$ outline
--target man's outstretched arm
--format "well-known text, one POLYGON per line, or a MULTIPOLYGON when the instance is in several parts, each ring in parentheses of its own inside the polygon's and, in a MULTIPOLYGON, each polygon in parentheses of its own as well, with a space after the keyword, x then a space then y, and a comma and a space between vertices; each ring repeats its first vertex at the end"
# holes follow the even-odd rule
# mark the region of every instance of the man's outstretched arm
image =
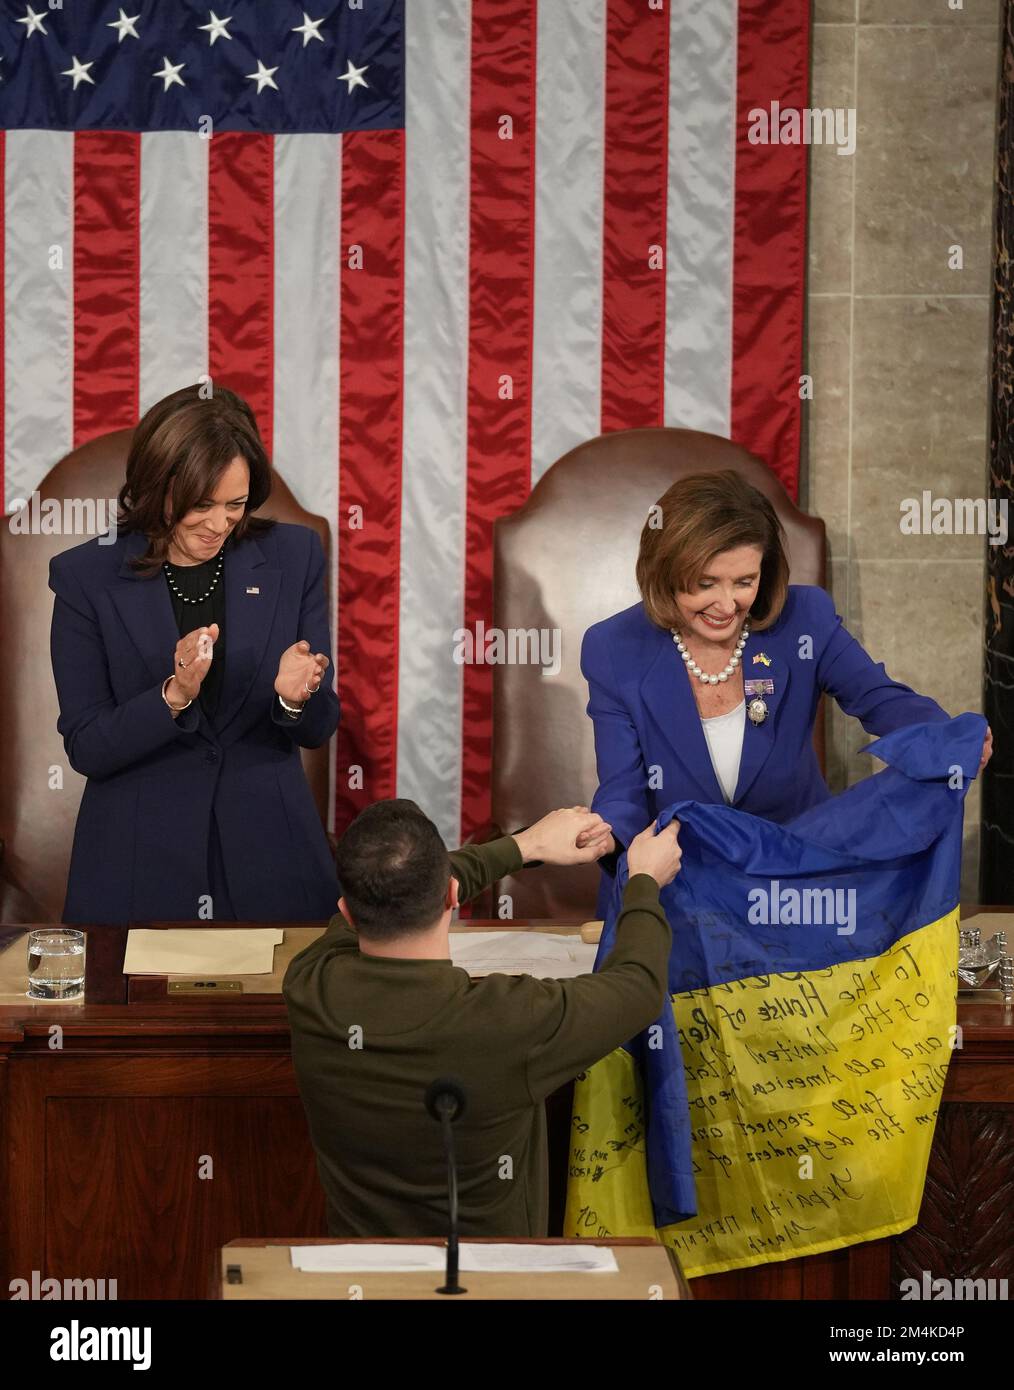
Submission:
POLYGON ((547 864, 570 865, 594 862, 610 845, 611 826, 586 807, 578 806, 553 811, 526 829, 483 844, 466 846, 450 853, 452 870, 460 885, 459 901, 467 901, 501 878, 518 871, 527 863, 538 862, 547 864))

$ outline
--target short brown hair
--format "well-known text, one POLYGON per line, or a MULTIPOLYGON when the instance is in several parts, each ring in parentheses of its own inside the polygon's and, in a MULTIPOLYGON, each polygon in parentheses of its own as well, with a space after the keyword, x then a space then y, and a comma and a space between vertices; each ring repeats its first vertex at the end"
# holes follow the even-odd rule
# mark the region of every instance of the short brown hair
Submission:
POLYGON ((271 489, 271 467, 251 408, 240 396, 222 386, 204 387, 195 384, 172 393, 150 407, 134 431, 126 465, 126 480, 118 495, 118 531, 141 531, 149 540, 148 550, 133 560, 133 569, 146 576, 158 571, 167 555, 171 536, 180 518, 211 494, 219 477, 236 455, 242 456, 250 470, 249 493, 244 514, 232 532, 233 544, 248 536, 261 534, 274 525, 274 521, 250 515, 266 501, 271 489), (173 484, 173 498, 168 498, 170 480, 173 484))
POLYGON ((390 941, 427 929, 441 918, 452 870, 450 858, 436 825, 409 799, 388 799, 372 803, 355 818, 338 843, 335 859, 338 879, 356 929, 369 940, 390 941))
POLYGON ((730 469, 690 475, 673 484, 652 508, 661 512, 662 525, 654 525, 651 515, 642 530, 635 574, 646 614, 653 623, 666 630, 681 626, 675 595, 677 591, 692 592, 714 555, 742 546, 753 545, 762 548, 761 577, 750 615, 751 628, 758 631, 774 624, 787 600, 788 566, 784 546, 784 532, 770 500, 735 471, 730 469))

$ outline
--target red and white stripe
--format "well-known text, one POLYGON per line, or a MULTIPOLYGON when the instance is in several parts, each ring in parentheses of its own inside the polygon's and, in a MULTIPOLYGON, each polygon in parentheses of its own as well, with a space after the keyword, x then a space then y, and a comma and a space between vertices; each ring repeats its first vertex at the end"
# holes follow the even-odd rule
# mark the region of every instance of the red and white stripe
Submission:
POLYGON ((665 423, 729 434, 763 456, 793 492, 798 462, 805 229, 805 149, 747 143, 748 110, 807 104, 809 0, 663 0, 659 9, 642 0, 431 0, 406 7, 406 131, 296 136, 10 132, 3 135, 2 241, 7 292, 0 320, 5 502, 28 495, 63 453, 97 434, 127 425, 161 395, 207 374, 248 397, 279 470, 302 503, 331 521, 335 648, 344 719, 335 745, 334 824, 339 832, 359 807, 393 794, 418 800, 453 843, 488 815, 491 669, 452 662, 453 632, 491 619, 492 523, 518 506, 557 456, 600 431, 665 423))

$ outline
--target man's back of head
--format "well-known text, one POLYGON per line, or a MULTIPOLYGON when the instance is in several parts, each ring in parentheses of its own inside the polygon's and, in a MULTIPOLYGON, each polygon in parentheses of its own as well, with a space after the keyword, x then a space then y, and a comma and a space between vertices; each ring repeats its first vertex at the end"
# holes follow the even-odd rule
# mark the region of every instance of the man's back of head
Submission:
POLYGON ((448 885, 452 875, 450 857, 436 826, 411 799, 390 799, 376 802, 362 811, 347 829, 337 848, 336 865, 347 916, 364 942, 406 945, 405 939, 436 926, 447 908, 448 885))

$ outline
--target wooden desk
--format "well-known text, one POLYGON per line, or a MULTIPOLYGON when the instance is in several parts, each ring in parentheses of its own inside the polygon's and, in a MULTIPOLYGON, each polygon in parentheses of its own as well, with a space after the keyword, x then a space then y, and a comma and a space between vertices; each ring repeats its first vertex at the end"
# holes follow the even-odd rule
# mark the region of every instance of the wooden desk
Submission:
MULTIPOLYGON (((85 1002, 29 1001, 0 961, 0 1299, 14 1277, 117 1279, 118 1298, 199 1298, 207 1296, 209 1264, 224 1243, 252 1231, 263 1237, 326 1235, 323 1195, 291 1063, 288 1023, 282 994, 224 996, 213 1001, 167 996, 165 978, 122 976, 127 927, 108 927, 88 931, 85 1002)), ((572 1088, 567 1086, 546 1103, 550 1145, 556 1155, 550 1185, 551 1230, 561 1233, 572 1088)), ((557 923, 471 922, 465 930, 565 930, 557 923)), ((0 928, 0 949, 23 950, 23 928, 0 928)), ((314 930, 300 924, 280 924, 302 941, 314 930)))
MULTIPOLYGON (((349 1301, 356 1285, 363 1300, 394 1299, 435 1300, 453 1303, 480 1300, 679 1300, 691 1297, 685 1280, 662 1246, 650 1240, 626 1239, 593 1242, 613 1250, 619 1267, 616 1273, 501 1273, 462 1271, 458 1281, 467 1291, 460 1295, 441 1295, 436 1291, 444 1275, 418 1271, 386 1274, 376 1272, 310 1273, 292 1268, 289 1252, 290 1245, 331 1244, 329 1240, 285 1240, 263 1241, 239 1239, 222 1248, 218 1264, 216 1296, 226 1300, 264 1300, 309 1299, 349 1301), (240 1271, 242 1282, 230 1282, 227 1270, 240 1271)), ((372 1242, 350 1241, 342 1244, 424 1244, 442 1248, 442 1240, 372 1242)), ((543 1245, 583 1245, 585 1241, 553 1239, 531 1243, 543 1245)), ((460 1245, 489 1243, 469 1239, 460 1245)), ((514 1240, 495 1243, 516 1244, 523 1242, 514 1240)))
MULTIPOLYGON (((117 1278, 119 1299, 205 1297, 211 1265, 222 1245, 252 1231, 262 1238, 325 1235, 323 1199, 291 1065, 287 1020, 281 995, 215 1001, 167 999, 163 980, 125 980, 121 972, 126 928, 106 928, 88 933, 86 1003, 40 1003, 9 994, 0 998, 0 1298, 14 1277, 117 1278)), ((941 1107, 920 1224, 901 1236, 819 1256, 698 1279, 691 1283, 695 1298, 890 1298, 902 1279, 928 1269, 958 1277, 1009 1277, 1014 1258, 1011 1211, 1014 1200, 1014 1024, 996 998, 962 996, 958 1008, 964 1044, 954 1057, 941 1107)), ((549 1098, 551 1234, 560 1234, 569 1145, 570 1087, 549 1098)), ((27 929, 0 929, 0 950, 27 929)), ((475 923, 474 929, 504 929, 504 922, 475 923)), ((533 925, 560 931, 561 923, 533 925)))

